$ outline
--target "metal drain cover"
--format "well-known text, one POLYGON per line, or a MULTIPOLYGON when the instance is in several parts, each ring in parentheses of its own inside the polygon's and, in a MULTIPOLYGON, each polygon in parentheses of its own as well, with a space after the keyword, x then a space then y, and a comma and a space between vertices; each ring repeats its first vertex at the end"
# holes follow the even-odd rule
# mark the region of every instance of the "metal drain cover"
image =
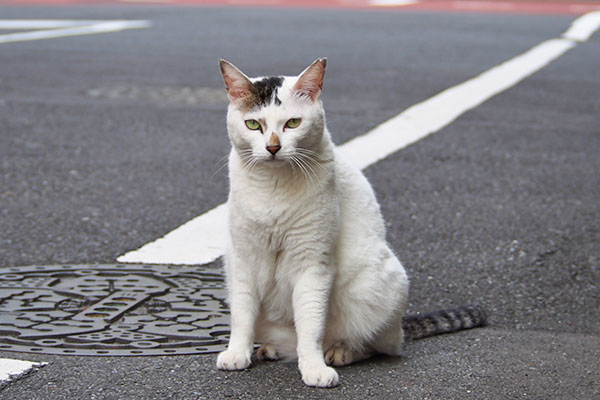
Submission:
POLYGON ((0 272, 0 350, 48 354, 98 356, 129 356, 214 353, 225 349, 229 333, 229 312, 224 300, 226 296, 223 277, 218 270, 202 267, 131 265, 34 266, 2 268, 0 272))

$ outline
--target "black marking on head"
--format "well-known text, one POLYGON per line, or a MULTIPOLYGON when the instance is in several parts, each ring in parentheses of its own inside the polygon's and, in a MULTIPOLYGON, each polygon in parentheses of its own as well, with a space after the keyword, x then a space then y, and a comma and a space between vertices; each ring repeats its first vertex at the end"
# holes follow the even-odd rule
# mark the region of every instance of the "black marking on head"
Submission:
POLYGON ((281 100, 277 96, 277 91, 282 85, 284 78, 282 77, 269 77, 253 82, 253 86, 256 88, 255 97, 255 105, 260 106, 265 106, 269 104, 273 101, 275 105, 281 105, 281 100))

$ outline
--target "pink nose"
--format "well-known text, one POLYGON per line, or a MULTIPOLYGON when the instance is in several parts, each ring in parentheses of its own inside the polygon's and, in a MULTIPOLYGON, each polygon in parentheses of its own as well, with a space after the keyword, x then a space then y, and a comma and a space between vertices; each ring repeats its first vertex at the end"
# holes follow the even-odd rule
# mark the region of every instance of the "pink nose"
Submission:
POLYGON ((281 146, 280 145, 277 145, 273 146, 268 146, 266 147, 267 151, 268 151, 273 155, 274 155, 280 150, 281 146))

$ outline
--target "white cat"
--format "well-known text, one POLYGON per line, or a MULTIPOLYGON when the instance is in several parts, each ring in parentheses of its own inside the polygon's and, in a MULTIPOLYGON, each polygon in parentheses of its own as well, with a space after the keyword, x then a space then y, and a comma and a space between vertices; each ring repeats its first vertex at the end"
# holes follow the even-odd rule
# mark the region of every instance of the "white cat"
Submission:
POLYGON ((249 78, 227 61, 221 60, 220 66, 230 102, 226 122, 232 147, 229 159, 230 187, 229 201, 229 241, 225 258, 225 267, 231 310, 231 335, 228 349, 218 356, 217 367, 226 370, 240 370, 249 367, 255 342, 261 344, 257 354, 259 359, 297 358, 303 381, 309 386, 330 387, 338 384, 338 373, 328 365, 343 366, 378 353, 399 356, 403 339, 402 318, 407 300, 409 284, 405 270, 386 242, 383 219, 373 191, 363 174, 340 154, 332 142, 325 124, 325 115, 320 97, 326 65, 325 58, 317 60, 297 77, 249 78))

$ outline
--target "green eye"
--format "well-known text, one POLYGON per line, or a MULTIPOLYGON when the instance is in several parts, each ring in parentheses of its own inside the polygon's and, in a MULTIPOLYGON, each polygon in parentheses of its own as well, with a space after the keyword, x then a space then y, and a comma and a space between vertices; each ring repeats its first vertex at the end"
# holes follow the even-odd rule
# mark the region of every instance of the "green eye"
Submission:
POLYGON ((288 128, 292 129, 296 128, 300 125, 301 121, 301 119, 299 118, 293 118, 289 120, 286 123, 285 127, 288 128))
POLYGON ((248 129, 253 130, 259 130, 261 127, 258 121, 257 121, 253 119, 250 119, 245 121, 245 125, 246 125, 248 129))

